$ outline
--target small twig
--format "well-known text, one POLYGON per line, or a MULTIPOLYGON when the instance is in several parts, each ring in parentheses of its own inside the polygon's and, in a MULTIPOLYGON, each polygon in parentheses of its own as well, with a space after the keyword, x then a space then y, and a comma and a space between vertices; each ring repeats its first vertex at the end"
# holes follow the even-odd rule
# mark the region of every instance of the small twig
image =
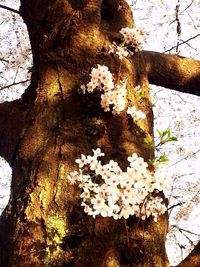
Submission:
POLYGON ((194 246, 194 242, 180 229, 178 229, 180 233, 184 236, 185 236, 185 237, 190 243, 191 244, 194 246))
POLYGON ((176 228, 180 231, 183 231, 193 235, 200 236, 200 234, 197 234, 188 230, 181 228, 176 225, 171 225, 171 227, 176 228))
POLYGON ((178 243, 177 245, 178 245, 181 251, 181 260, 183 260, 183 249, 185 249, 185 246, 181 244, 178 243))
POLYGON ((0 4, 0 8, 13 12, 17 14, 20 14, 19 11, 14 9, 0 4))
POLYGON ((9 61, 3 58, 0 58, 0 61, 4 62, 9 63, 9 61))
POLYGON ((190 4, 183 10, 179 13, 181 14, 185 11, 193 4, 194 0, 192 0, 190 4))
MULTIPOLYGON (((168 169, 176 165, 184 160, 187 160, 185 159, 189 158, 189 156, 185 156, 187 157, 184 157, 173 164, 168 167, 167 169, 168 169)), ((192 157, 193 156, 199 153, 200 151, 200 149, 196 151, 197 152, 192 153, 192 157)))
POLYGON ((179 51, 179 40, 181 33, 181 26, 179 18, 180 4, 180 0, 178 0, 177 3, 175 10, 175 19, 177 23, 176 32, 177 30, 177 38, 176 53, 180 52, 179 51))
MULTIPOLYGON (((193 4, 194 0, 185 8, 185 9, 178 13, 181 15, 182 15, 184 11, 185 11, 193 4)), ((175 18, 172 22, 171 21, 169 25, 173 24, 176 20, 175 18)))
MULTIPOLYGON (((200 36, 200 34, 198 34, 186 40, 181 42, 180 44, 179 42, 179 46, 184 44, 187 43, 187 42, 193 40, 191 39, 195 39, 195 38, 200 36)), ((167 50, 162 53, 165 53, 170 52, 172 50, 177 47, 177 46, 178 45, 174 46, 167 50)))
POLYGON ((1 86, 0 91, 1 91, 8 88, 22 83, 25 83, 31 80, 29 79, 22 81, 13 83, 2 87, 1 86))
POLYGON ((195 24, 194 20, 188 11, 186 11, 186 12, 190 18, 192 22, 195 29, 199 29, 198 28, 195 24))
POLYGON ((186 203, 187 202, 180 202, 182 203, 178 203, 173 205, 168 208, 168 210, 172 209, 178 206, 180 206, 186 203))

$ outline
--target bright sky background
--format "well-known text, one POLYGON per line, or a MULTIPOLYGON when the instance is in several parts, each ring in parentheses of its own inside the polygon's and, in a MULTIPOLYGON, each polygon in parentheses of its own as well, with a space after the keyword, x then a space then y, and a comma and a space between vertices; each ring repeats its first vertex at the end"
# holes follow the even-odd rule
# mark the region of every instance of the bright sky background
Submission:
MULTIPOLYGON (((155 128, 162 131, 170 128, 173 134, 178 137, 178 142, 166 146, 162 149, 169 157, 169 165, 167 169, 167 176, 173 180, 173 192, 169 191, 168 195, 173 195, 170 199, 170 206, 183 202, 187 202, 184 205, 175 207, 170 214, 170 231, 167 246, 171 263, 173 265, 178 263, 177 259, 181 260, 181 256, 186 255, 176 243, 176 239, 182 246, 191 247, 191 245, 187 238, 171 225, 176 225, 187 230, 194 232, 200 235, 200 213, 199 215, 200 202, 198 197, 200 192, 200 129, 200 97, 175 92, 171 90, 153 86, 151 86, 154 104, 155 128)), ((181 25, 181 34, 178 39, 176 31, 175 8, 178 1, 166 0, 140 0, 132 1, 134 16, 137 26, 144 27, 148 35, 144 49, 162 52, 166 51, 177 45, 177 41, 182 42, 195 36, 200 33, 200 0, 180 0, 180 5, 179 18, 181 25)), ((0 51, 0 58, 4 58, 9 59, 9 63, 0 62, 0 88, 11 83, 27 79, 27 75, 28 69, 31 65, 31 54, 25 27, 22 21, 18 21, 18 16, 4 10, 0 10, 0 38, 1 42, 0 51), (12 21, 17 19, 17 23, 14 26, 12 21), (28 59, 27 57, 27 51, 29 54, 28 59)), ((8 200, 11 175, 11 171, 4 161, 0 161, 0 212, 4 208, 8 200)), ((200 60, 200 35, 186 44, 179 47, 179 54, 185 56, 194 58, 200 60)), ((0 97, 0 101, 10 101, 20 96, 27 86, 27 82, 22 86, 18 86, 12 87, 12 95, 10 89, 1 91, 0 97)), ((5 4, 17 9, 19 4, 19 0, 0 0, 0 4, 5 4)), ((196 243, 200 236, 188 234, 189 238, 196 243)), ((170 53, 176 53, 175 49, 170 53)))

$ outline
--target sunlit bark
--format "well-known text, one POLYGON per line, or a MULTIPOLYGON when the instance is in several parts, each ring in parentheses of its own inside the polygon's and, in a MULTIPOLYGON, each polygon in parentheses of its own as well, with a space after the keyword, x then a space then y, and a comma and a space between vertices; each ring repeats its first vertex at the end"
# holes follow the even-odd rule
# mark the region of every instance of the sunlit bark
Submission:
MULTIPOLYGON (((10 131, 10 136, 20 135, 20 142, 13 141, 14 152, 8 152, 7 158, 14 154, 12 163, 13 173, 10 202, 0 219, 0 246, 1 250, 0 263, 1 267, 30 266, 117 267, 133 266, 138 267, 165 267, 169 266, 165 250, 165 242, 168 226, 167 215, 161 216, 156 224, 151 218, 144 223, 134 217, 125 221, 98 217, 94 219, 84 214, 80 202, 77 189, 67 183, 66 177, 68 173, 76 168, 74 161, 81 153, 90 154, 93 148, 100 147, 106 154, 106 160, 113 159, 119 162, 120 166, 125 169, 127 165, 126 157, 135 152, 147 160, 153 157, 153 150, 144 143, 144 138, 153 134, 152 104, 148 86, 148 76, 151 72, 146 57, 141 53, 136 53, 131 60, 125 59, 121 62, 115 57, 108 53, 109 45, 114 41, 120 41, 119 30, 123 27, 130 27, 134 25, 131 12, 125 1, 109 1, 89 0, 85 1, 69 0, 48 0, 44 1, 36 0, 22 0, 20 12, 28 28, 33 53, 34 67, 32 81, 33 86, 24 94, 22 102, 29 103, 25 113, 10 114, 12 118, 6 125, 10 131), (92 67, 98 64, 105 64, 119 78, 128 78, 128 102, 135 104, 146 113, 147 118, 138 126, 124 113, 113 116, 110 112, 105 113, 99 105, 99 94, 87 95, 80 94, 80 85, 87 82, 92 67), (19 124, 17 130, 12 129, 12 123, 15 117, 19 117, 19 124), (142 99, 133 89, 136 85, 141 85, 142 99)), ((0 135, 4 137, 7 143, 6 136, 3 130, 0 135)))
POLYGON ((143 51, 142 54, 144 57, 148 74, 149 82, 156 85, 161 86, 175 90, 181 92, 188 93, 200 96, 200 61, 189 58, 185 58, 177 55, 167 55, 155 52, 147 51, 143 51))

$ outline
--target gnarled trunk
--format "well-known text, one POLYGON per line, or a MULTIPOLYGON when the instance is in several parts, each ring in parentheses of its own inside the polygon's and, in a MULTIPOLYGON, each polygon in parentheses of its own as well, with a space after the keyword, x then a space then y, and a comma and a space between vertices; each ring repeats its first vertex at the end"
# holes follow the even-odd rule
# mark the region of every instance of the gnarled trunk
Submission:
POLYGON ((76 169, 75 160, 81 153, 90 154, 93 148, 100 147, 105 153, 107 159, 115 159, 123 169, 127 167, 126 158, 134 152, 148 160, 153 157, 153 150, 144 144, 144 138, 152 135, 152 114, 147 75, 141 53, 136 53, 131 60, 125 59, 121 61, 111 54, 108 54, 109 46, 113 41, 118 42, 120 38, 119 32, 122 27, 133 27, 131 11, 125 1, 75 0, 47 0, 43 1, 35 0, 22 0, 21 13, 28 28, 32 47, 34 62, 34 85, 25 93, 23 101, 32 100, 27 108, 26 115, 18 144, 15 150, 15 156, 12 160, 13 173, 11 198, 8 206, 1 217, 1 267, 28 266, 118 267, 126 266, 146 267, 153 266, 169 266, 165 250, 165 241, 167 230, 167 215, 160 217, 157 223, 150 219, 144 222, 132 217, 126 221, 99 217, 93 218, 85 214, 80 204, 79 196, 75 188, 67 183, 67 174, 76 169), (90 70, 98 64, 105 64, 119 78, 127 78, 128 101, 140 107, 146 114, 147 118, 138 127, 124 111, 118 115, 114 115, 110 112, 104 112, 100 105, 98 93, 80 95, 80 85, 88 82, 90 70), (141 88, 143 97, 139 97, 133 88, 139 84, 141 88))

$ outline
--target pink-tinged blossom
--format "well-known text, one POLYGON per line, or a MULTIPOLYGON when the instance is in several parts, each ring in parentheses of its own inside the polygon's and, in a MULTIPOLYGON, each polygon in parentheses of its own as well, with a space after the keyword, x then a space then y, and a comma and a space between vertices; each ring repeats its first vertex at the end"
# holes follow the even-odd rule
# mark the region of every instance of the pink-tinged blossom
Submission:
POLYGON ((102 184, 99 188, 99 186, 93 189, 93 192, 97 195, 103 198, 105 198, 107 193, 107 185, 106 184, 102 184))
POLYGON ((80 159, 75 160, 79 167, 79 172, 75 171, 70 173, 67 178, 71 184, 77 183, 81 191, 80 196, 82 200, 81 204, 84 208, 84 212, 94 217, 98 215, 105 217, 112 217, 115 219, 125 218, 126 219, 130 216, 134 215, 144 220, 150 216, 153 216, 154 220, 156 221, 159 215, 164 213, 166 211, 166 207, 161 198, 153 197, 151 193, 156 190, 163 190, 166 184, 166 181, 161 174, 160 171, 155 176, 149 172, 147 164, 142 157, 138 157, 137 153, 133 153, 132 156, 128 157, 129 165, 126 171, 122 171, 117 162, 110 160, 109 163, 103 165, 97 158, 104 155, 98 147, 96 150, 93 150, 93 156, 90 155, 86 156, 82 154, 80 159))
POLYGON ((139 28, 131 28, 125 27, 127 28, 122 28, 120 32, 122 34, 127 45, 131 45, 136 51, 142 49, 142 46, 145 40, 145 37, 144 30, 139 28))
POLYGON ((98 195, 95 195, 97 196, 91 199, 91 203, 93 204, 94 209, 101 209, 104 205, 105 203, 105 199, 102 197, 98 195))
POLYGON ((96 215, 98 215, 98 211, 94 211, 89 205, 85 205, 85 203, 82 203, 82 206, 84 206, 84 212, 91 216, 93 216, 95 218, 96 215))
POLYGON ((79 166, 79 168, 81 168, 85 166, 88 162, 87 163, 87 159, 85 155, 81 154, 81 158, 75 160, 75 161, 79 166))
POLYGON ((123 218, 122 217, 125 219, 128 219, 130 215, 133 215, 133 210, 131 206, 129 205, 122 207, 121 211, 119 215, 119 218, 123 218))
POLYGON ((103 91, 101 95, 101 101, 100 103, 105 112, 110 111, 112 106, 112 110, 113 114, 118 114, 125 109, 126 103, 126 91, 127 93, 126 86, 127 80, 120 81, 117 85, 114 84, 113 77, 112 73, 109 70, 107 66, 97 64, 97 68, 93 68, 90 74, 91 79, 90 80, 86 86, 82 85, 80 86, 84 94, 87 90, 87 92, 91 93, 95 90, 98 90, 103 91))
POLYGON ((109 206, 105 204, 103 208, 101 209, 100 214, 102 217, 111 217, 113 212, 113 211, 109 206))
POLYGON ((113 172, 107 171, 107 174, 106 172, 103 176, 102 174, 102 179, 104 180, 106 184, 110 185, 112 183, 113 175, 116 175, 112 173, 113 172))
POLYGON ((107 165, 102 165, 100 161, 99 164, 98 164, 96 169, 95 170, 96 175, 102 175, 100 176, 106 175, 106 174, 109 170, 107 165))
POLYGON ((128 157, 127 159, 130 163, 134 162, 138 159, 138 155, 135 153, 133 153, 132 156, 128 157))
POLYGON ((112 53, 117 55, 119 58, 121 60, 129 55, 129 53, 126 47, 116 45, 114 42, 110 47, 110 51, 109 49, 108 53, 112 53))
POLYGON ((92 156, 87 156, 87 162, 90 166, 91 171, 92 170, 95 170, 96 169, 98 165, 98 161, 96 157, 92 156))
POLYGON ((107 165, 109 170, 115 172, 115 170, 118 171, 120 167, 119 167, 118 163, 112 160, 110 160, 108 164, 109 165, 107 165))
POLYGON ((84 201, 85 200, 89 198, 90 198, 90 190, 87 188, 83 188, 83 193, 80 195, 81 199, 82 197, 84 201))
POLYGON ((120 198, 121 200, 121 193, 119 189, 117 188, 108 187, 107 200, 107 201, 109 204, 109 206, 113 206, 117 203, 120 198), (110 193, 109 191, 110 189, 110 193))
POLYGON ((132 204, 136 203, 135 202, 137 192, 138 191, 133 189, 135 188, 132 188, 124 190, 121 198, 123 205, 126 206, 132 204))
POLYGON ((117 46, 116 53, 119 57, 119 59, 123 59, 123 58, 128 56, 129 54, 127 50, 123 47, 119 46, 117 46))
POLYGON ((67 176, 67 178, 71 185, 72 184, 73 185, 74 184, 78 181, 79 177, 79 173, 76 171, 72 172, 67 176))
POLYGON ((95 149, 92 149, 94 156, 94 157, 98 158, 96 157, 99 157, 106 155, 100 151, 102 150, 99 148, 95 149))

